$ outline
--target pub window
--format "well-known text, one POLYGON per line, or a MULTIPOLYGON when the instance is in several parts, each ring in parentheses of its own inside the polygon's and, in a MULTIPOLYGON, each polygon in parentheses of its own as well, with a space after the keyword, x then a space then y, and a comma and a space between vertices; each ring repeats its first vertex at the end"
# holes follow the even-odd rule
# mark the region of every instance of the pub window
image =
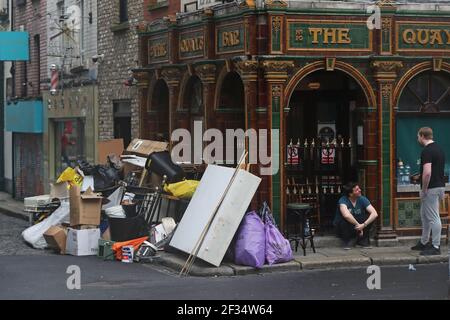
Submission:
POLYGON ((420 168, 420 155, 422 148, 417 142, 417 132, 422 127, 432 127, 435 141, 443 148, 446 155, 445 175, 450 174, 450 141, 448 138, 448 126, 450 119, 450 75, 444 72, 437 72, 429 71, 420 74, 411 80, 403 90, 399 101, 396 120, 396 136, 397 174, 397 184, 403 184, 420 183, 409 178, 419 172, 420 168), (403 170, 400 170, 400 161, 403 165, 403 170))
POLYGON ((128 9, 127 0, 119 0, 119 19, 120 23, 127 22, 128 20, 128 9))

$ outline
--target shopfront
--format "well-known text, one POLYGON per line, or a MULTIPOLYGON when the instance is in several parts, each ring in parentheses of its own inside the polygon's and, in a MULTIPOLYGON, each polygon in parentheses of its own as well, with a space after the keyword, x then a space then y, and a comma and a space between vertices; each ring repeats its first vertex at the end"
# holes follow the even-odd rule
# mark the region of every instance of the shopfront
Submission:
POLYGON ((21 199, 38 194, 42 194, 44 190, 43 167, 42 147, 43 125, 43 102, 39 99, 31 99, 29 100, 17 100, 6 105, 5 112, 5 131, 11 132, 12 138, 12 154, 7 155, 12 159, 12 193, 14 198, 21 199))
POLYGON ((77 161, 84 160, 90 163, 96 163, 96 142, 98 139, 98 95, 96 86, 91 85, 82 87, 64 89, 64 91, 52 96, 49 92, 43 92, 44 108, 44 163, 45 175, 47 182, 51 182, 55 181, 63 170, 69 166, 73 167, 77 165, 77 161))
MULTIPOLYGON (((270 133, 272 157, 279 160, 280 166, 276 175, 264 175, 254 205, 268 199, 277 219, 284 225, 287 203, 305 201, 314 204, 317 214, 314 222, 319 233, 331 232, 336 203, 344 183, 357 180, 380 214, 378 225, 378 238, 380 242, 396 241, 397 236, 419 233, 418 212, 415 208, 419 188, 409 180, 400 183, 397 175, 399 158, 416 170, 420 149, 416 141, 417 130, 424 125, 434 127, 436 137, 450 157, 450 146, 445 140, 445 129, 449 124, 450 34, 450 8, 396 5, 389 1, 381 1, 381 28, 372 30, 367 27, 367 4, 348 4, 344 7, 331 10, 297 5, 280 1, 266 1, 265 9, 257 9, 245 5, 227 4, 182 16, 175 20, 158 21, 140 28, 141 68, 133 70, 140 89, 142 123, 140 135, 149 137, 158 132, 169 136, 174 129, 183 128, 193 131, 193 120, 201 121, 204 129, 215 128, 223 131, 230 128, 278 130, 279 134, 270 133)), ((262 166, 252 166, 252 172, 259 175, 262 166)))

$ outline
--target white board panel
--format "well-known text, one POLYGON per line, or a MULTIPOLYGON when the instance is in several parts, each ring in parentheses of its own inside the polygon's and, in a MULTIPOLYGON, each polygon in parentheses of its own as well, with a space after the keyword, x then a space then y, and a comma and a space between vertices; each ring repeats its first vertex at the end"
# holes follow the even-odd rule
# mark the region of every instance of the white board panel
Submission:
MULTIPOLYGON (((216 266, 219 266, 231 241, 234 236, 245 213, 262 179, 240 169, 215 217, 199 251, 197 257, 216 266)), ((170 243, 170 245, 184 252, 190 254, 193 250, 212 215, 234 173, 234 169, 209 165, 170 243)))
POLYGON ((191 253, 201 234, 209 220, 213 211, 218 204, 234 172, 234 169, 216 166, 212 165, 208 165, 196 190, 171 240, 170 245, 178 249, 187 253, 191 253))

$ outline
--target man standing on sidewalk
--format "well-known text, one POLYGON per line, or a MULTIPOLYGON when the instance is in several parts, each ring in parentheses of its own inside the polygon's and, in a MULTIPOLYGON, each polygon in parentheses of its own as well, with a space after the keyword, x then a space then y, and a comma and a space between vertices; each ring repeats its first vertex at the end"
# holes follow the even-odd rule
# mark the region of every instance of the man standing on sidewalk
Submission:
POLYGON ((420 193, 421 203, 421 207, 420 211, 422 224, 422 237, 418 244, 411 248, 413 250, 420 250, 422 255, 440 255, 440 249, 441 231, 442 227, 439 212, 439 201, 443 199, 445 190, 444 170, 445 160, 445 156, 443 151, 440 146, 433 141, 433 132, 431 128, 427 127, 423 127, 418 132, 418 141, 424 148, 421 154, 421 166, 420 170, 421 176, 421 189, 420 193), (429 244, 430 232, 432 236, 432 243, 429 244))

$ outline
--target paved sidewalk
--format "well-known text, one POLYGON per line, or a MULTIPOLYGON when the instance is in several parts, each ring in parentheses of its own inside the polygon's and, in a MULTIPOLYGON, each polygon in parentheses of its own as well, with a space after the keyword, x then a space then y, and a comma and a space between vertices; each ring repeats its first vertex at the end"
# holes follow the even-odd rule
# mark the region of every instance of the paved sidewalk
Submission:
MULTIPOLYGON (((315 254, 311 251, 305 256, 295 253, 293 261, 270 266, 266 265, 261 269, 257 269, 245 266, 240 266, 230 262, 224 261, 220 267, 213 267, 197 258, 189 274, 193 276, 232 276, 250 274, 258 274, 270 272, 311 270, 362 267, 373 265, 383 266, 386 265, 404 265, 406 269, 411 264, 419 268, 421 264, 438 263, 448 263, 448 246, 441 246, 441 256, 420 256, 418 251, 413 251, 408 247, 375 247, 368 249, 353 248, 349 251, 342 248, 317 248, 315 254)), ((176 272, 180 272, 186 262, 188 255, 183 253, 161 253, 158 263, 176 272)))
MULTIPOLYGON (((428 257, 420 256, 419 252, 410 250, 410 246, 417 242, 418 237, 407 237, 400 241, 401 246, 393 247, 374 247, 370 249, 365 249, 353 248, 350 250, 346 250, 336 247, 336 243, 339 243, 335 237, 318 237, 315 239, 316 247, 315 255, 310 248, 307 248, 307 255, 304 257, 301 248, 298 252, 294 252, 294 260, 288 263, 284 263, 270 266, 266 265, 261 269, 257 269, 245 266, 240 266, 230 262, 224 261, 221 266, 216 268, 198 259, 196 259, 189 275, 196 276, 231 276, 283 271, 294 271, 362 267, 373 265, 405 265, 406 269, 409 264, 418 265, 430 263, 448 263, 448 246, 444 246, 444 242, 442 242, 441 255, 428 257)), ((23 202, 12 199, 11 195, 0 192, 0 214, 3 214, 28 221, 29 217, 23 210, 23 202)), ((177 254, 162 252, 159 258, 154 261, 178 273, 182 269, 189 255, 181 253, 177 254)))
POLYGON ((0 213, 3 214, 17 218, 23 219, 27 221, 29 221, 29 216, 25 211, 24 213, 24 208, 23 201, 18 201, 12 198, 12 197, 9 193, 0 192, 0 213))

